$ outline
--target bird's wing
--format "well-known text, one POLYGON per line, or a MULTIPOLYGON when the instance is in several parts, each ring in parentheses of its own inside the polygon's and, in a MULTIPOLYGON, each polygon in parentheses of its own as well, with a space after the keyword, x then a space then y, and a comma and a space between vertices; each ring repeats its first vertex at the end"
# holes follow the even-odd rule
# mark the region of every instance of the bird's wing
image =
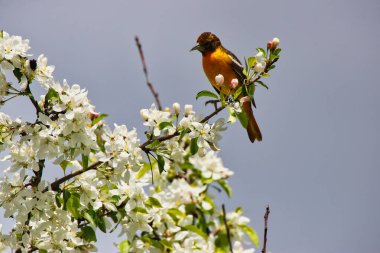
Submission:
POLYGON ((239 83, 243 84, 245 77, 243 73, 243 69, 244 69, 241 63, 237 57, 230 51, 226 49, 225 49, 227 53, 231 59, 231 66, 233 70, 236 74, 238 76, 239 82, 239 83))
MULTIPOLYGON (((244 68, 238 58, 230 51, 226 49, 225 49, 230 58, 231 58, 232 62, 231 61, 231 66, 233 70, 236 74, 238 77, 239 83, 243 84, 245 79, 245 75, 243 74, 243 70, 244 68)), ((256 109, 256 104, 254 99, 252 99, 252 104, 256 109)))

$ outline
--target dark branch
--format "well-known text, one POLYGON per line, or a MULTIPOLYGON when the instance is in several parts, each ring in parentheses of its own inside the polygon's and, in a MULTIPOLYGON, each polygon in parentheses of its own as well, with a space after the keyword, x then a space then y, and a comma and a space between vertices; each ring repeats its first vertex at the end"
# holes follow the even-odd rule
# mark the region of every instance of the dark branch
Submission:
MULTIPOLYGON (((104 162, 98 161, 93 164, 86 169, 80 170, 67 175, 55 181, 51 184, 51 189, 55 191, 57 191, 59 188, 60 184, 64 183, 64 182, 81 174, 87 171, 96 169, 104 162)), ((42 191, 45 192, 49 190, 49 188, 47 187, 42 191)))
POLYGON ((230 251, 232 253, 233 253, 233 247, 232 245, 230 232, 227 222, 226 213, 224 204, 222 204, 223 216, 224 226, 225 224, 227 235, 230 251))
POLYGON ((266 208, 266 212, 264 216, 264 239, 262 253, 266 253, 267 236, 268 224, 268 220, 270 212, 269 204, 266 208))
POLYGON ((144 54, 142 48, 142 46, 139 40, 138 36, 135 36, 136 45, 139 51, 140 58, 143 66, 143 70, 146 80, 146 82, 156 101, 157 106, 159 110, 162 110, 162 107, 160 102, 159 95, 155 90, 154 86, 153 85, 150 81, 146 64, 144 54))
POLYGON ((29 84, 28 85, 26 89, 24 94, 26 94, 29 98, 36 110, 37 118, 38 118, 40 112, 43 112, 39 105, 38 106, 38 102, 35 99, 30 89, 29 84))

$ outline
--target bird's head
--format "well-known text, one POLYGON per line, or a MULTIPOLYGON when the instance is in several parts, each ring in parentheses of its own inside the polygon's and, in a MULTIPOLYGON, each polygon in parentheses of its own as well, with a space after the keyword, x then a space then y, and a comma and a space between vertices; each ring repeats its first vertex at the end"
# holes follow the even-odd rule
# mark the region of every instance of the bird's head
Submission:
POLYGON ((204 54, 208 52, 212 52, 216 50, 216 48, 220 46, 221 44, 221 42, 219 38, 214 34, 210 32, 204 32, 198 37, 196 46, 195 46, 189 51, 197 50, 204 54))

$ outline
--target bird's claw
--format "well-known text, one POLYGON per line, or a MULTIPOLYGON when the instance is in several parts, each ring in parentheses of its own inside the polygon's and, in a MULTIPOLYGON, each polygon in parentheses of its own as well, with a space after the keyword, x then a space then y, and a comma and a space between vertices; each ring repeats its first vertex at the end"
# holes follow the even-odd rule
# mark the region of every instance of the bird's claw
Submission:
POLYGON ((233 102, 235 101, 232 95, 229 95, 227 98, 228 105, 229 104, 235 103, 233 102))
POLYGON ((209 100, 205 102, 205 106, 207 106, 207 104, 213 104, 216 111, 217 107, 217 103, 221 101, 218 100, 209 100))

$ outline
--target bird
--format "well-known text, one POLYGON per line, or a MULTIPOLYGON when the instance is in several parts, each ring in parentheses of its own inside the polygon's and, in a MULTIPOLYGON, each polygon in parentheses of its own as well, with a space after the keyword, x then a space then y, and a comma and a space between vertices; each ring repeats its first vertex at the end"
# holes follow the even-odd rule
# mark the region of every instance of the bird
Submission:
MULTIPOLYGON (((245 76, 243 73, 243 66, 237 57, 230 51, 223 46, 220 39, 214 34, 210 32, 203 32, 197 39, 197 44, 189 51, 199 51, 202 55, 202 63, 205 74, 209 81, 216 90, 227 97, 234 94, 239 87, 244 83, 245 76), (217 80, 216 76, 221 75, 225 78, 217 80), (236 80, 238 80, 237 86, 236 84, 236 80)), ((250 140, 252 143, 256 141, 262 141, 262 135, 253 113, 250 99, 242 99, 244 95, 240 95, 238 98, 241 99, 241 105, 242 112, 246 115, 248 122, 246 129, 250 140)), ((255 107, 254 100, 252 102, 255 107)))

